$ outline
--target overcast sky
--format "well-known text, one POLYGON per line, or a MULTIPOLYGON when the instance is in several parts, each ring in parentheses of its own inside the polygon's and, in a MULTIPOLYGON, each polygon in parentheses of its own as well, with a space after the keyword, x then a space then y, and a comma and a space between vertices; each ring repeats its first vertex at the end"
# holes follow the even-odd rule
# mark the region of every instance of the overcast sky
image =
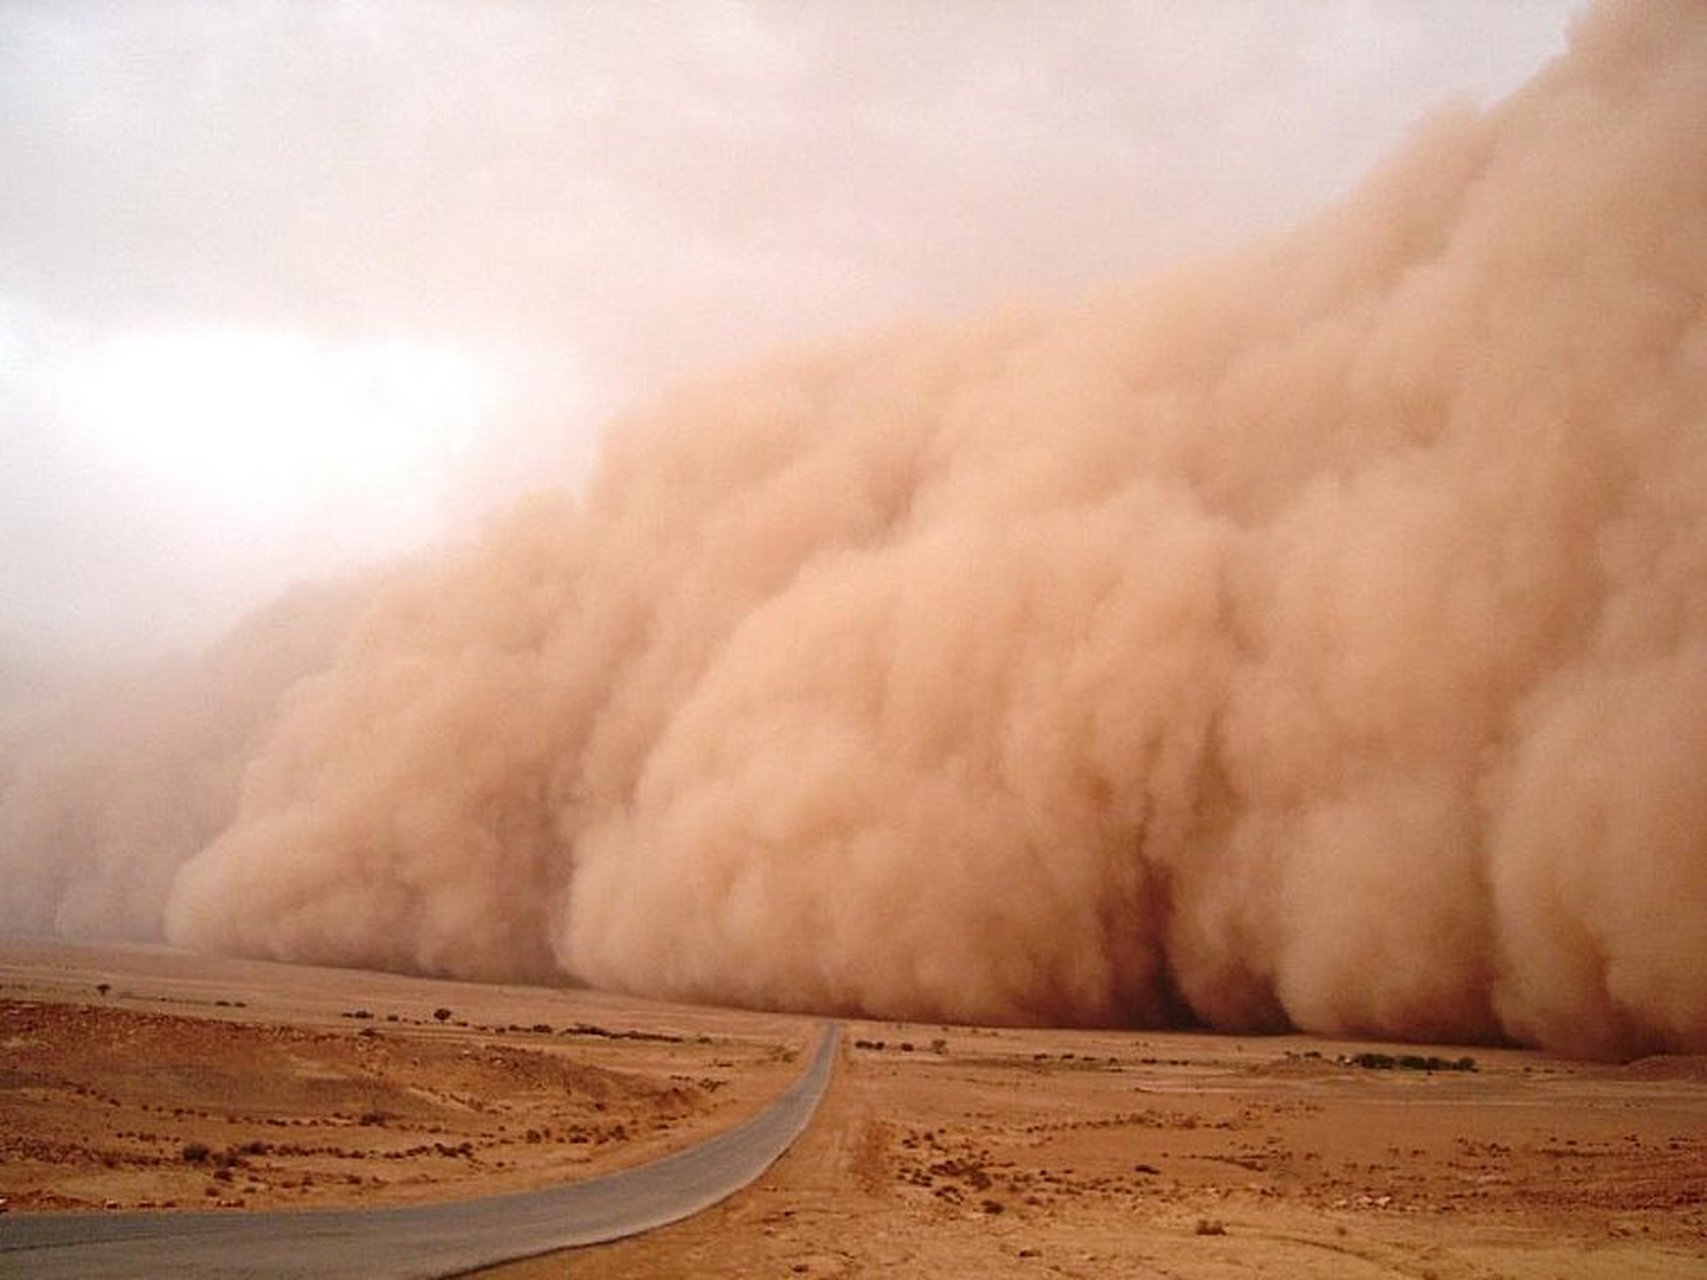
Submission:
POLYGON ((0 679, 63 658, 99 660, 200 643, 285 584, 418 546, 526 482, 572 483, 587 467, 599 421, 669 378, 782 343, 878 325, 893 317, 962 313, 1016 294, 1060 296, 1297 219, 1345 187, 1435 107, 1499 97, 1560 49, 1576 0, 1113 0, 607 3, 0 1, 0 679))

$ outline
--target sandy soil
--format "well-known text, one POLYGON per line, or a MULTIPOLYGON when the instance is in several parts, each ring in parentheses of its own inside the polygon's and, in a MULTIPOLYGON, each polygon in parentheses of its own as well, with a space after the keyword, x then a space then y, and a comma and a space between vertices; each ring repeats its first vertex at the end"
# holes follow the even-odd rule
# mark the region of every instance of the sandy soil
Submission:
POLYGON ((1707 1277, 1707 1061, 1657 1058, 1625 1066, 1587 1065, 1520 1051, 1333 1043, 1299 1037, 1238 1040, 1199 1035, 994 1031, 854 1024, 818 1122, 761 1183, 698 1218, 629 1241, 491 1270, 488 1277, 864 1276, 1379 1277, 1707 1277), (1474 1059, 1475 1071, 1410 1069, 1339 1061, 1362 1053, 1474 1059))
MULTIPOLYGON (((1145 1033, 1016 1031, 850 1023, 825 1106, 801 1143, 755 1186, 700 1217, 632 1240, 494 1269, 489 1276, 1015 1276, 1707 1277, 1707 1059, 1654 1058, 1623 1065, 1577 1063, 1526 1051, 1145 1033)), ((0 951, 0 1190, 13 1208, 380 1203, 582 1177, 650 1157, 750 1114, 795 1076, 814 1024, 790 1018, 659 1005, 582 992, 424 982, 390 976, 201 960, 165 952, 3 944, 0 951)))
POLYGON ((793 1079, 814 1025, 798 1020, 632 1002, 586 992, 419 981, 386 975, 203 959, 166 951, 0 943, 0 1193, 8 1210, 379 1205, 535 1186, 602 1173, 676 1149, 753 1113, 793 1079))

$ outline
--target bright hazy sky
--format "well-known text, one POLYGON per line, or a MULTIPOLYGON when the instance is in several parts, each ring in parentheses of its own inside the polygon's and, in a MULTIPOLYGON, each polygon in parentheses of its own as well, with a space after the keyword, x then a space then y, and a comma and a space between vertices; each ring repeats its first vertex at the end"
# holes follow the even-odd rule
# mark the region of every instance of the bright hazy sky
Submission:
POLYGON ((599 420, 675 374, 905 315, 961 313, 1018 294, 1059 296, 1298 218, 1347 185, 1434 107, 1499 97, 1559 50, 1578 0, 1021 0, 488 3, 0 0, 0 683, 57 659, 101 660, 199 643, 291 581, 385 557, 445 534, 523 483, 572 483, 586 470, 599 420))

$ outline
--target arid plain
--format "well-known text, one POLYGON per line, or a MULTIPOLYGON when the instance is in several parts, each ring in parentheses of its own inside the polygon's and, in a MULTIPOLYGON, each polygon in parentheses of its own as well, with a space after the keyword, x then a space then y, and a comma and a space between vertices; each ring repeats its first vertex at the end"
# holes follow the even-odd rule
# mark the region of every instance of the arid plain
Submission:
MULTIPOLYGON (((494 1268, 492 1276, 885 1275, 1620 1277, 1707 1275, 1707 1059, 1658 1056, 1621 1064, 1584 1063, 1526 1050, 1150 1032, 993 1029, 847 1022, 840 1063, 818 1117, 799 1144, 752 1187, 701 1216, 629 1241, 494 1268)), ((438 982, 367 973, 204 959, 166 950, 0 943, 0 1189, 7 1211, 302 1207, 450 1198, 593 1176, 687 1145, 756 1111, 794 1077, 818 1028, 813 1019, 649 1003, 585 991, 438 982)))

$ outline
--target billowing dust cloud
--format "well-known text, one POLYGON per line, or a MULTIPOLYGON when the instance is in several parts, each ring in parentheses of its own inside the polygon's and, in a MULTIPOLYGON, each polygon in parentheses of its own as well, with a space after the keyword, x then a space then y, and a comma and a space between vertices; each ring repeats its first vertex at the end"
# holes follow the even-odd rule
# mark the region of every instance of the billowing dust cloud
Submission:
POLYGON ((487 978, 562 979, 676 997, 941 1020, 1205 1025, 1458 1040, 1506 1037, 1588 1055, 1707 1048, 1707 7, 1680 0, 1603 8, 1578 25, 1569 55, 1496 110, 1445 114, 1345 202, 1296 232, 1068 310, 1014 310, 956 329, 916 327, 690 386, 614 427, 587 494, 527 501, 465 551, 358 589, 285 601, 192 670, 9 743, 0 818, 7 928, 165 938, 195 948, 487 978))

